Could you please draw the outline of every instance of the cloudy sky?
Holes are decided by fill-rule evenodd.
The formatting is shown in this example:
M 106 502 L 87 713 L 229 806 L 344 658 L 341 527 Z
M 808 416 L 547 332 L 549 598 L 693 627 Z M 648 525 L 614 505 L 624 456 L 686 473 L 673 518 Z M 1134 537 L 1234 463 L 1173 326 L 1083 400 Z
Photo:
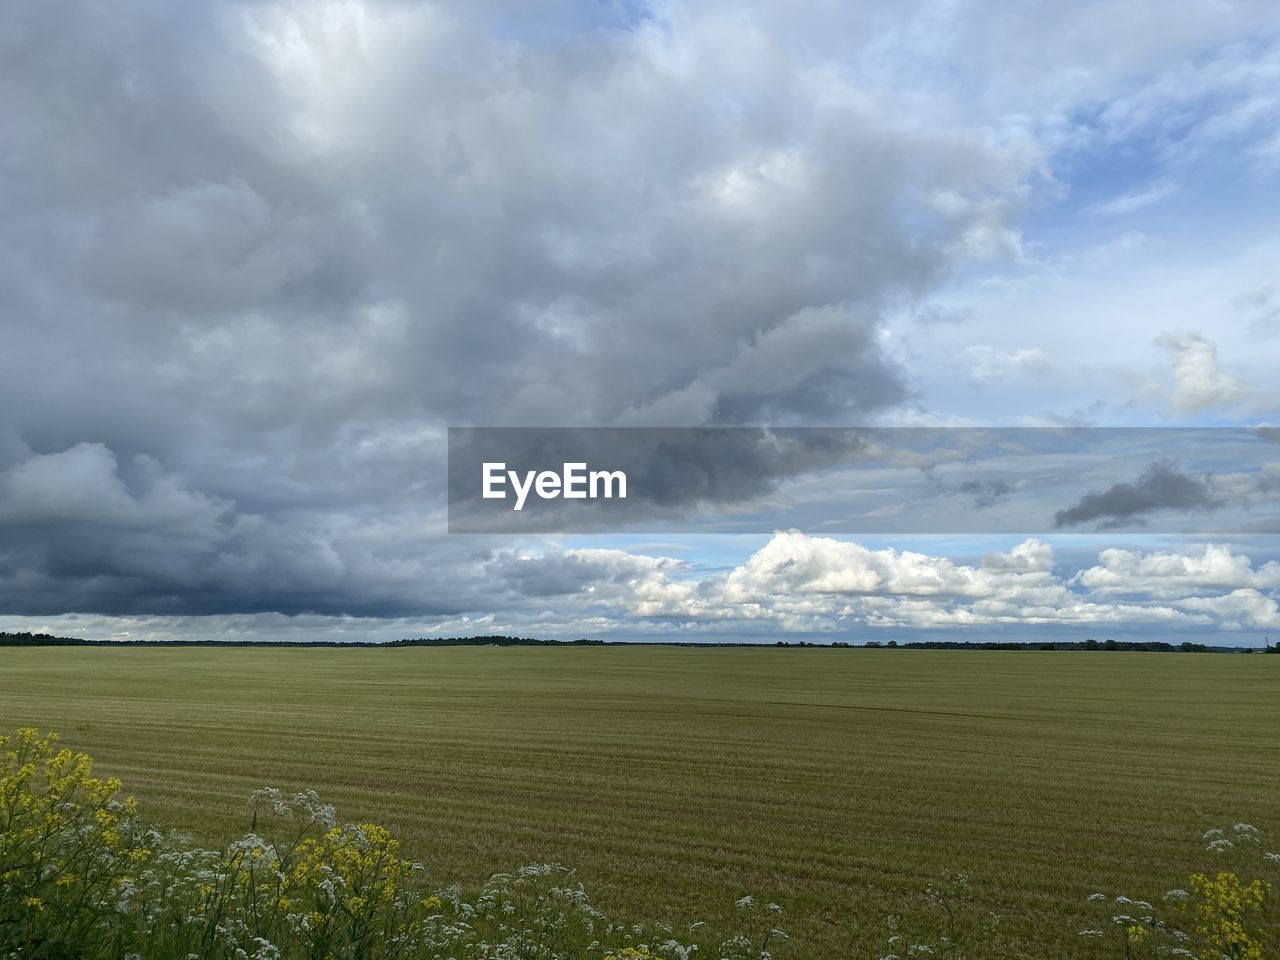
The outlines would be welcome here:
M 379 639 L 488 632 L 625 639 L 838 639 L 1153 636 L 1252 644 L 1280 631 L 1280 541 L 1273 535 L 1173 534 L 1158 526 L 1012 533 L 827 535 L 819 523 L 744 534 L 448 535 L 446 523 L 446 430 L 452 426 L 1266 427 L 1280 417 L 1280 16 L 1271 0 L 1120 0 L 1108 3 L 558 2 L 554 0 L 223 2 L 16 0 L 0 28 L 0 628 L 119 638 Z M 1178 458 L 1152 455 L 1095 492 L 1202 513 L 1218 488 Z M 1280 493 L 1280 446 L 1257 465 L 1251 504 Z M 1010 494 L 989 476 L 967 491 L 976 510 Z M 1057 505 L 1067 517 L 1098 517 L 1098 502 L 1073 497 Z

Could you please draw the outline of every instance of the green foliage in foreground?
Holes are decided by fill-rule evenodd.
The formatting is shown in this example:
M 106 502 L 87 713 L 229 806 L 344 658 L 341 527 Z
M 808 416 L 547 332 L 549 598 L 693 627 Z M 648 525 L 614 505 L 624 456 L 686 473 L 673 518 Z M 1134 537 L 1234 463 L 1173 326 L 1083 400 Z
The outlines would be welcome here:
M 687 960 L 698 950 L 731 960 L 767 960 L 786 934 L 772 925 L 778 905 L 757 914 L 754 901 L 745 897 L 737 906 L 765 929 L 714 941 L 696 924 L 682 936 L 664 925 L 624 925 L 608 921 L 564 867 L 541 864 L 494 876 L 477 892 L 455 886 L 435 891 L 424 882 L 422 865 L 400 858 L 398 842 L 379 824 L 338 824 L 334 810 L 310 791 L 287 796 L 272 788 L 254 792 L 251 831 L 220 852 L 202 849 L 181 838 L 167 837 L 140 821 L 134 799 L 120 796 L 120 780 L 93 777 L 89 756 L 59 746 L 57 735 L 26 728 L 0 741 L 0 952 L 16 960 L 92 960 L 184 958 L 199 960 L 388 960 L 468 957 L 519 960 L 602 958 L 609 960 Z
M 90 757 L 60 746 L 58 736 L 26 728 L 0 740 L 0 952 L 12 960 L 290 960 L 441 960 L 468 957 L 502 960 L 689 960 L 696 954 L 732 960 L 768 960 L 788 936 L 772 924 L 782 908 L 771 902 L 761 911 L 750 896 L 736 902 L 749 931 L 717 941 L 698 923 L 679 936 L 669 926 L 611 923 L 564 867 L 538 864 L 491 877 L 480 890 L 433 889 L 425 882 L 423 865 L 401 858 L 399 842 L 377 823 L 339 824 L 334 809 L 310 790 L 289 796 L 272 787 L 253 793 L 251 831 L 221 851 L 203 849 L 143 824 L 133 797 L 122 797 L 120 780 L 94 777 Z M 1280 952 L 1280 923 L 1269 873 L 1280 863 L 1280 854 L 1264 852 L 1257 828 L 1241 822 L 1203 834 L 1216 865 L 1153 901 L 1094 893 L 1087 899 L 1098 911 L 1098 925 L 1080 930 L 1098 956 L 1203 960 L 1264 960 Z M 958 872 L 929 887 L 924 911 L 887 918 L 884 960 L 993 958 L 1015 956 L 1016 946 L 1004 938 L 1000 917 L 975 909 L 967 875 Z

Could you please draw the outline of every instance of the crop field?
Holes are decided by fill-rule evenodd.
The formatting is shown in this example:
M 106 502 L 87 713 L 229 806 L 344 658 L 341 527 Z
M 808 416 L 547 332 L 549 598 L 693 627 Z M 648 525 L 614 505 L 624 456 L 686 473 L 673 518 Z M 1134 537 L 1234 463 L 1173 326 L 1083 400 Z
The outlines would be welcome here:
M 592 647 L 347 649 L 0 648 L 0 731 L 27 725 L 59 730 L 68 744 L 93 755 L 101 772 L 120 776 L 153 819 L 215 845 L 245 832 L 247 794 L 260 786 L 316 790 L 346 818 L 384 823 L 440 882 L 474 882 L 532 861 L 569 864 L 610 914 L 687 922 L 728 917 L 745 894 L 783 905 L 780 924 L 793 937 L 783 956 L 834 960 L 884 955 L 885 917 L 919 909 L 924 888 L 947 870 L 968 871 L 975 908 L 1000 914 L 1002 929 L 1031 956 L 1091 956 L 1077 932 L 1092 920 L 1085 899 L 1091 892 L 1156 897 L 1204 863 L 1204 830 L 1247 820 L 1280 848 L 1280 657 L 1125 653 Z

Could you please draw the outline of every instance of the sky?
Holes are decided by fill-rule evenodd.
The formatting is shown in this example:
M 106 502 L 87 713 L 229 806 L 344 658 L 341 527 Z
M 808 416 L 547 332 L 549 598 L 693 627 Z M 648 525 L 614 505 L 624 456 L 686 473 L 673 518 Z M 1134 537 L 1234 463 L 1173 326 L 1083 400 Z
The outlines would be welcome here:
M 1280 633 L 1280 538 L 1236 524 L 1188 531 L 1160 520 L 1204 513 L 1224 496 L 1221 473 L 1153 450 L 1055 504 L 1066 517 L 1097 521 L 1116 497 L 1144 505 L 1127 525 L 1068 523 L 1031 531 L 890 529 L 831 533 L 816 506 L 799 515 L 778 504 L 841 504 L 807 497 L 800 472 L 758 490 L 753 532 L 448 533 L 445 470 L 449 427 L 1265 428 L 1280 418 L 1280 15 L 1267 0 L 1115 0 L 1107 3 L 965 2 L 624 3 L 227 0 L 223 2 L 16 0 L 0 25 L 0 599 L 0 628 L 106 639 L 369 640 L 490 633 L 631 640 L 1183 639 L 1254 646 Z M 1262 442 L 1248 497 L 1230 488 L 1240 517 L 1263 510 L 1280 492 L 1280 448 Z M 912 516 L 920 475 L 883 480 L 875 507 Z M 988 475 L 967 491 L 973 511 L 1012 495 Z

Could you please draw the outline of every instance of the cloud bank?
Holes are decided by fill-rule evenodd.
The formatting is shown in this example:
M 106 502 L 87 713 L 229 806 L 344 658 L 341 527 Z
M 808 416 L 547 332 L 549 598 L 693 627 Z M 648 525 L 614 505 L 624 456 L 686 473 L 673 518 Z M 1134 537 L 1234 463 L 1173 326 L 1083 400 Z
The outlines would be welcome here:
M 58 630 L 137 639 L 171 636 L 208 639 L 393 639 L 406 636 L 512 632 L 564 638 L 772 641 L 779 638 L 834 640 L 1064 637 L 1157 635 L 1161 639 L 1193 638 L 1250 644 L 1254 632 L 1280 629 L 1280 560 L 1257 562 L 1228 544 L 1204 544 L 1177 551 L 1105 548 L 1079 568 L 1047 542 L 1035 538 L 975 557 L 958 558 L 895 548 L 871 548 L 857 542 L 780 530 L 742 561 L 719 571 L 700 568 L 675 556 L 603 547 L 506 547 L 456 560 L 454 579 L 471 587 L 458 610 L 367 618 L 242 613 L 216 616 L 56 617 L 46 621 Z

